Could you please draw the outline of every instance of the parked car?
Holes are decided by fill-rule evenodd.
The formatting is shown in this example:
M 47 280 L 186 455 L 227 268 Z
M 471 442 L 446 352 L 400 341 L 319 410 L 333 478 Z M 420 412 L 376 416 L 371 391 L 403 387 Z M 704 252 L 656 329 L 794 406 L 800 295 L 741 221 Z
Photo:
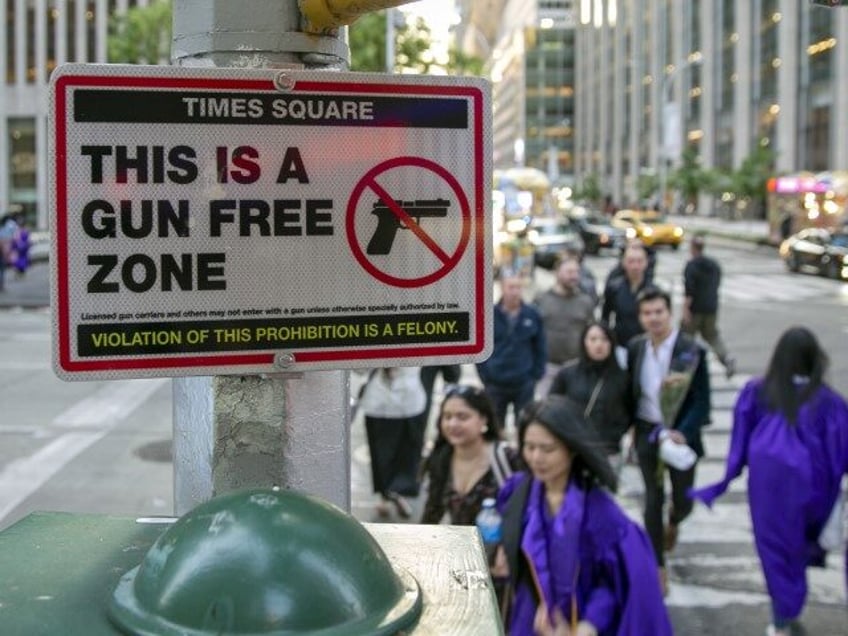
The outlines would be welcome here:
M 534 248 L 534 261 L 537 266 L 549 269 L 553 268 L 558 258 L 567 250 L 575 250 L 580 252 L 584 251 L 584 244 L 577 227 L 570 219 L 563 217 L 554 218 L 544 217 L 534 218 L 529 227 L 528 237 Z
M 840 280 L 848 280 L 848 230 L 830 230 L 822 228 L 807 228 L 791 236 L 782 242 L 779 248 L 779 253 L 789 270 L 794 272 L 809 271 Z
M 591 211 L 573 213 L 570 218 L 577 228 L 584 243 L 586 252 L 590 254 L 598 254 L 601 249 L 623 249 L 627 239 L 626 230 L 612 226 L 608 217 L 599 212 Z
M 668 245 L 677 250 L 684 239 L 684 232 L 683 228 L 671 222 L 663 215 L 653 211 L 631 210 L 621 210 L 614 215 L 610 225 L 625 230 L 628 234 L 628 238 L 638 238 L 648 246 L 661 245 Z

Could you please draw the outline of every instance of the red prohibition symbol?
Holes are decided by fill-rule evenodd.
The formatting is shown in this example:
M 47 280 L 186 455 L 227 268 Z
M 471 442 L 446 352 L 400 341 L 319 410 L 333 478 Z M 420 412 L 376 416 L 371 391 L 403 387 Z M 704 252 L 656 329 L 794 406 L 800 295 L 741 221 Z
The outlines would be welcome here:
M 469 203 L 458 181 L 448 170 L 432 161 L 418 157 L 398 157 L 381 163 L 367 172 L 353 189 L 346 212 L 346 227 L 347 239 L 354 256 L 363 268 L 378 280 L 393 286 L 406 288 L 426 286 L 444 277 L 456 266 L 468 245 L 471 232 L 471 216 Z M 434 255 L 442 264 L 432 272 L 421 277 L 402 278 L 380 269 L 373 261 L 375 254 L 387 254 L 390 247 L 378 245 L 377 236 L 373 237 L 364 252 L 356 235 L 355 220 L 360 201 L 368 189 L 377 195 L 381 212 L 396 226 L 398 221 L 402 226 L 410 229 L 419 240 L 423 248 Z M 440 199 L 426 202 L 434 205 L 426 210 L 406 209 L 388 192 L 377 181 L 377 177 L 394 169 L 407 167 L 420 168 L 434 173 L 444 180 L 453 192 L 459 205 L 462 223 L 459 241 L 452 253 L 445 251 L 419 224 L 415 218 L 422 215 L 445 216 L 449 201 Z M 444 209 L 439 209 L 439 203 L 444 204 Z

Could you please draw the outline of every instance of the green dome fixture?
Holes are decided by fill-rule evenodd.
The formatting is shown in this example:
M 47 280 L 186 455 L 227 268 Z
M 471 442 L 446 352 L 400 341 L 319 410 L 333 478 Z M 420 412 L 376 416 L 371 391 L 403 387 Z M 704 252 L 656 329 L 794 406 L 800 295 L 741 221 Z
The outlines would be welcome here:
M 224 494 L 198 506 L 175 522 L 148 551 L 140 565 L 123 576 L 113 594 L 109 610 L 112 621 L 127 634 L 166 636 L 201 636 L 226 634 L 258 636 L 369 636 L 390 635 L 413 626 L 421 613 L 422 595 L 417 581 L 408 572 L 396 570 L 375 540 L 356 519 L 330 504 L 307 494 L 267 489 L 255 489 Z

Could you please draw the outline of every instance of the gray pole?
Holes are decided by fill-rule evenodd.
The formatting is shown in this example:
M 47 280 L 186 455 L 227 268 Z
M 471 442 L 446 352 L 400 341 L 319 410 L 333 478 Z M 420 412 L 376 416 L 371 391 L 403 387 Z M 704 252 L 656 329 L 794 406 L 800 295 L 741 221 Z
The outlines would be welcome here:
M 386 34 L 385 61 L 386 73 L 393 74 L 396 54 L 395 49 L 395 20 L 396 18 L 395 9 L 391 8 L 386 10 Z
M 309 492 L 350 511 L 349 372 L 338 371 L 258 376 L 223 376 L 173 379 L 174 475 L 175 514 L 180 515 L 217 494 L 238 488 L 279 486 Z M 347 68 L 349 55 L 342 28 L 320 36 L 302 33 L 298 3 L 275 0 L 253 0 L 247 5 L 226 0 L 174 0 L 173 63 L 180 66 L 262 68 Z
M 671 103 L 671 89 L 675 78 L 682 70 L 694 65 L 700 65 L 703 59 L 702 57 L 693 57 L 689 59 L 685 59 L 678 63 L 669 74 L 663 74 L 661 85 L 661 108 L 658 128 L 660 140 L 658 148 L 659 164 L 660 207 L 665 213 L 665 202 L 667 186 L 667 177 L 668 163 L 673 157 L 667 156 L 668 149 L 666 145 L 666 113 L 664 112 L 666 105 Z M 683 128 L 683 113 L 681 108 L 678 114 L 680 127 Z

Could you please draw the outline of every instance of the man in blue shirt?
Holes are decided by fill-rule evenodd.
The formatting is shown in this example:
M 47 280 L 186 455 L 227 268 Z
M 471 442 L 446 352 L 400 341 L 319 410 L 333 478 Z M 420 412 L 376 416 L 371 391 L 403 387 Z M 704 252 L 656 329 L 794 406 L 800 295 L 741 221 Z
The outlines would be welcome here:
M 546 342 L 541 316 L 536 308 L 523 301 L 523 280 L 518 276 L 512 274 L 503 277 L 501 282 L 502 296 L 494 308 L 494 345 L 492 354 L 489 359 L 477 365 L 477 371 L 487 393 L 493 401 L 500 425 L 505 426 L 508 407 L 511 403 L 515 417 L 534 397 L 534 388 L 537 381 L 543 377 L 547 356 Z

